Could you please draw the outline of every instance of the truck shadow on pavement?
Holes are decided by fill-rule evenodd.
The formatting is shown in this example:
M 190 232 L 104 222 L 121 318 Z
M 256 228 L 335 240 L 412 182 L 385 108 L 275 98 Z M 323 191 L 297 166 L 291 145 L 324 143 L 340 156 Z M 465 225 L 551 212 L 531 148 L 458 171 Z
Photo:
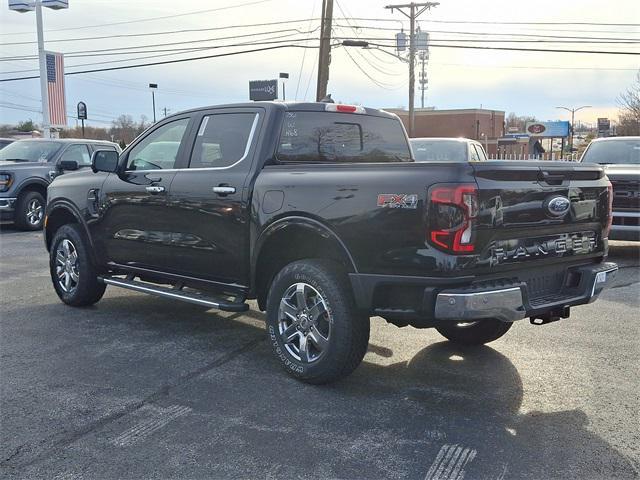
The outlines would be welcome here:
M 391 349 L 371 344 L 367 358 L 352 376 L 334 385 L 306 386 L 286 376 L 273 359 L 262 324 L 264 314 L 254 311 L 226 316 L 191 306 L 137 295 L 107 296 L 95 307 L 74 310 L 59 304 L 20 307 L 13 316 L 34 322 L 31 341 L 45 348 L 26 361 L 32 371 L 21 371 L 19 358 L 9 361 L 2 376 L 24 375 L 25 384 L 41 384 L 44 390 L 41 406 L 28 414 L 35 423 L 51 409 L 59 410 L 60 424 L 36 441 L 16 437 L 10 441 L 27 444 L 16 453 L 16 445 L 5 445 L 2 466 L 37 477 L 37 465 L 44 463 L 48 475 L 57 470 L 57 458 L 73 459 L 91 479 L 93 461 L 112 452 L 104 448 L 105 436 L 118 433 L 118 424 L 148 405 L 180 402 L 199 414 L 184 430 L 192 456 L 198 459 L 196 470 L 185 471 L 185 477 L 220 476 L 263 477 L 267 467 L 278 478 L 300 477 L 300 472 L 310 472 L 302 478 L 413 478 L 419 479 L 488 478 L 638 478 L 638 466 L 589 429 L 589 419 L 581 409 L 552 412 L 521 412 L 524 390 L 519 372 L 508 358 L 489 346 L 462 349 L 445 342 L 430 344 L 407 361 L 383 364 L 394 359 Z M 78 429 L 77 411 L 89 408 L 83 404 L 70 406 L 62 401 L 66 394 L 88 391 L 122 392 L 123 398 L 142 398 L 135 408 L 125 404 L 122 415 L 104 412 Z M 3 395 L 3 417 L 21 409 L 20 388 L 12 378 Z M 7 355 L 14 347 L 6 341 L 13 327 L 4 326 L 3 349 Z M 149 439 L 145 448 L 166 450 L 162 439 Z M 221 468 L 231 456 L 239 469 L 235 474 Z M 242 352 L 224 362 L 214 361 L 235 349 Z M 124 477 L 144 475 L 144 469 L 120 472 Z M 71 451 L 82 437 L 84 445 L 80 453 Z M 85 445 L 92 436 L 97 444 L 93 450 Z M 210 437 L 211 431 L 224 431 L 224 436 Z M 14 418 L 15 426 L 17 433 L 22 425 Z

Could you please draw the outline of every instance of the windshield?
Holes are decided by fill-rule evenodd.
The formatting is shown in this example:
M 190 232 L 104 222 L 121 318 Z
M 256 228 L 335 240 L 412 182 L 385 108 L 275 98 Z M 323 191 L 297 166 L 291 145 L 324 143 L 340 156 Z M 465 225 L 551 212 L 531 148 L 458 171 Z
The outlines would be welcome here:
M 467 162 L 467 143 L 453 140 L 450 141 L 434 140 L 412 140 L 411 143 L 416 162 Z
M 587 149 L 582 159 L 582 163 L 615 164 L 627 164 L 640 165 L 640 139 L 628 140 L 619 139 L 621 140 L 613 140 L 594 142 Z
M 5 161 L 42 162 L 50 161 L 55 154 L 60 149 L 61 143 L 42 141 L 32 141 L 24 140 L 14 142 L 0 150 L 0 161 Z

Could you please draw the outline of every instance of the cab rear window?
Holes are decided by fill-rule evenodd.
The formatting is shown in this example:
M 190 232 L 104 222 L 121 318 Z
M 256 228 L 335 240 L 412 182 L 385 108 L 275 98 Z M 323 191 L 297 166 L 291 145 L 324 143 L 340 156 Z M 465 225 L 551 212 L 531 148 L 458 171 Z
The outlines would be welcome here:
M 284 163 L 370 163 L 411 161 L 411 155 L 407 140 L 400 122 L 396 119 L 357 114 L 352 114 L 325 112 L 290 111 L 286 112 L 277 153 L 277 160 Z

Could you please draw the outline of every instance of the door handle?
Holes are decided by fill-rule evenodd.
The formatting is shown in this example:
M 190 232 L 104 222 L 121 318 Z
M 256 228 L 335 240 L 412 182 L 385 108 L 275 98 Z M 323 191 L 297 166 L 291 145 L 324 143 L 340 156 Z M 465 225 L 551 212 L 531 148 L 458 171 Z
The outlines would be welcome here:
M 236 188 L 232 186 L 220 185 L 212 188 L 213 192 L 218 194 L 220 195 L 224 195 L 235 194 L 236 192 Z
M 148 186 L 144 189 L 148 192 L 154 194 L 161 193 L 165 191 L 165 187 L 163 186 Z

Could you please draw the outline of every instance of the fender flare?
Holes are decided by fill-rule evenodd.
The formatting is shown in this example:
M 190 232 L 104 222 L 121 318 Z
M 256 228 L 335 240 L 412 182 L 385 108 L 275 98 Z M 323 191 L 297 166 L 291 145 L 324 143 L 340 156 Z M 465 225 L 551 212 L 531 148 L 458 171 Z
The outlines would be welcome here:
M 40 177 L 28 177 L 21 182 L 15 189 L 15 196 L 17 197 L 21 194 L 23 189 L 31 185 L 36 184 L 45 188 L 45 192 L 49 184 L 46 180 Z
M 310 217 L 295 215 L 291 215 L 280 218 L 268 225 L 258 236 L 253 247 L 251 257 L 251 286 L 255 287 L 256 269 L 259 257 L 263 247 L 267 240 L 271 238 L 273 234 L 291 226 L 296 226 L 301 227 L 318 234 L 326 238 L 330 238 L 338 243 L 349 262 L 354 272 L 358 272 L 356 264 L 349 250 L 337 233 L 333 231 L 330 227 L 318 220 Z
M 64 210 L 72 214 L 78 224 L 81 225 L 90 245 L 91 255 L 94 256 L 95 252 L 94 244 L 87 225 L 78 209 L 69 201 L 62 199 L 58 199 L 47 205 L 46 214 L 47 220 L 55 211 Z M 48 236 L 49 231 L 45 226 L 44 233 L 45 244 L 48 251 L 51 240 Z

